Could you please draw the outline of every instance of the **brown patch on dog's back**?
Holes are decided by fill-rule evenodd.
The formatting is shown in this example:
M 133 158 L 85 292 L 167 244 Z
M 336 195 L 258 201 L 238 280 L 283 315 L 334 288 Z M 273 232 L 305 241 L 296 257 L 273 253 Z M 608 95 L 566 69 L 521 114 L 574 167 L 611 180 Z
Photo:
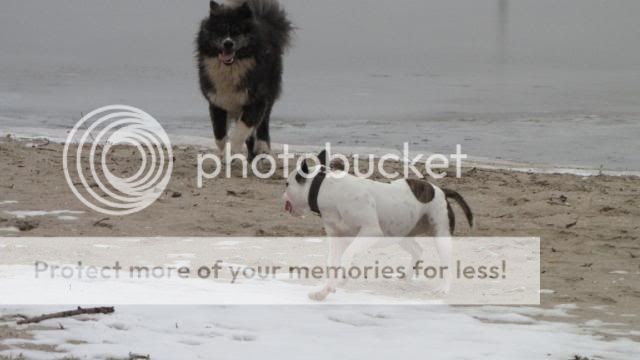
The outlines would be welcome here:
M 430 203 L 433 199 L 435 195 L 435 191 L 433 186 L 429 183 L 425 181 L 418 180 L 412 179 L 406 179 L 407 183 L 417 200 L 425 204 Z

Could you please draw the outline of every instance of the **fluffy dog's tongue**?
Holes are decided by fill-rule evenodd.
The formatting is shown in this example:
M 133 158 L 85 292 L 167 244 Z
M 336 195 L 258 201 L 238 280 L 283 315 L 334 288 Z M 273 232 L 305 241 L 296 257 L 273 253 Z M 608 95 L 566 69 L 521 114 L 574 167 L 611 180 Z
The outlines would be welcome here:
M 286 201 L 285 206 L 285 212 L 291 213 L 293 211 L 293 207 L 290 201 Z
M 219 58 L 224 64 L 229 65 L 233 64 L 233 63 L 235 59 L 235 54 L 234 52 L 228 53 L 222 52 L 224 53 L 220 53 Z

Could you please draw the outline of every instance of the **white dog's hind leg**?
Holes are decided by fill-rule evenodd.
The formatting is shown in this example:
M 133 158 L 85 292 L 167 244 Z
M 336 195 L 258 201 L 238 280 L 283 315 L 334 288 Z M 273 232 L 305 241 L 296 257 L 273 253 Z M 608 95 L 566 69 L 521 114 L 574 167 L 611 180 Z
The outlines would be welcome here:
M 454 268 L 453 269 L 452 248 L 452 235 L 449 231 L 448 216 L 446 221 L 443 217 L 440 221 L 435 221 L 435 229 L 434 236 L 436 236 L 436 246 L 440 259 L 441 267 L 447 267 L 443 275 L 444 283 L 438 286 L 433 290 L 434 294 L 443 295 L 448 295 L 450 291 Z
M 440 257 L 441 267 L 447 267 L 444 271 L 443 276 L 444 283 L 436 287 L 433 291 L 434 294 L 441 295 L 448 295 L 450 291 L 452 279 L 452 272 L 454 271 L 452 257 L 452 241 L 451 237 L 437 237 L 436 240 L 436 246 Z

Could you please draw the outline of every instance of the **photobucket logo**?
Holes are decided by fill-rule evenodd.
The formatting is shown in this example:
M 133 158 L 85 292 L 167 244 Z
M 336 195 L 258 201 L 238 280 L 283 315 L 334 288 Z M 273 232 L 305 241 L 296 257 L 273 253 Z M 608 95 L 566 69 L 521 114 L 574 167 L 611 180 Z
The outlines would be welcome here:
M 363 156 L 359 154 L 354 154 L 349 157 L 339 153 L 333 153 L 331 143 L 326 143 L 324 149 L 324 161 L 320 161 L 319 155 L 297 154 L 289 151 L 289 146 L 284 143 L 282 152 L 274 156 L 270 154 L 263 154 L 250 161 L 242 154 L 231 154 L 229 145 L 226 146 L 223 154 L 197 154 L 197 177 L 196 184 L 197 188 L 204 188 L 204 180 L 213 180 L 224 174 L 227 178 L 241 176 L 237 172 L 242 171 L 241 178 L 247 178 L 251 169 L 252 175 L 260 179 L 272 179 L 278 170 L 282 171 L 279 177 L 288 178 L 292 169 L 304 178 L 311 179 L 315 177 L 320 169 L 307 173 L 301 171 L 301 163 L 311 160 L 314 165 L 321 164 L 332 170 L 339 170 L 333 174 L 333 178 L 340 178 L 351 174 L 363 178 L 371 178 L 375 175 L 390 180 L 395 180 L 402 177 L 432 178 L 437 180 L 449 176 L 449 168 L 454 167 L 453 177 L 462 178 L 463 160 L 468 159 L 468 155 L 462 152 L 462 146 L 456 143 L 455 152 L 448 156 L 443 154 L 411 154 L 409 143 L 405 142 L 401 153 L 388 153 L 377 156 L 370 154 Z M 262 162 L 263 166 L 259 170 L 258 165 Z M 233 168 L 237 170 L 233 176 Z
M 173 168 L 173 155 L 170 140 L 163 128 L 152 116 L 137 108 L 121 105 L 112 105 L 95 110 L 83 117 L 70 132 L 64 147 L 63 158 L 63 168 L 68 185 L 81 202 L 93 210 L 108 215 L 121 216 L 139 212 L 152 204 L 161 196 L 169 182 Z M 133 148 L 138 156 L 137 169 L 132 171 L 129 158 L 124 165 L 115 160 L 114 152 L 125 151 L 130 156 Z M 121 170 L 121 176 L 117 176 L 112 171 L 113 167 Z M 132 172 L 133 176 L 125 177 Z

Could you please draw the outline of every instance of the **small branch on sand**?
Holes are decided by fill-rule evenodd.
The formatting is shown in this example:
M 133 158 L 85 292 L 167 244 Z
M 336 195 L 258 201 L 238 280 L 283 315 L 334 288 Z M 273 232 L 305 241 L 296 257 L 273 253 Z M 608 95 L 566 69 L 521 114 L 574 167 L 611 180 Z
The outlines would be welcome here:
M 104 218 L 103 218 L 93 223 L 93 226 L 97 227 L 101 227 L 111 229 L 113 229 L 113 225 L 107 222 L 108 221 L 111 219 L 108 217 Z
M 149 360 L 151 359 L 150 355 L 142 355 L 133 353 L 129 353 L 129 360 Z
M 31 147 L 36 149 L 40 149 L 50 144 L 50 140 L 46 138 L 42 139 L 35 139 L 43 142 L 41 143 L 35 143 L 35 142 L 31 144 Z
M 104 307 L 88 308 L 84 309 L 78 306 L 77 310 L 67 311 L 42 315 L 37 317 L 27 318 L 17 321 L 18 326 L 19 325 L 37 323 L 46 320 L 57 318 L 62 318 L 71 317 L 84 314 L 110 314 L 114 312 L 114 307 Z

